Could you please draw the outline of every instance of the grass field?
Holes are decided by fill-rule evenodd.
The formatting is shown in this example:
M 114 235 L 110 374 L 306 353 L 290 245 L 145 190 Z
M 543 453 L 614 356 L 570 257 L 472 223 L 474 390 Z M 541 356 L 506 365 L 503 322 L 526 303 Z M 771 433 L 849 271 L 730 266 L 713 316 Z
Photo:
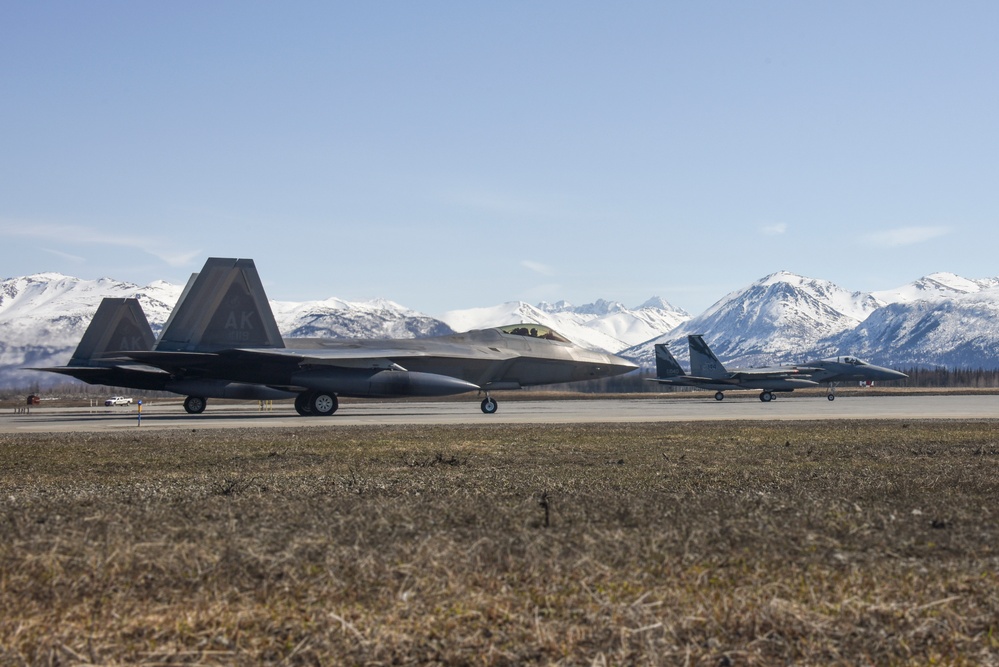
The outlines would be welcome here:
M 0 664 L 507 664 L 768 665 L 772 664 L 999 665 L 999 422 L 838 422 L 511 426 L 327 427 L 60 435 L 0 435 Z

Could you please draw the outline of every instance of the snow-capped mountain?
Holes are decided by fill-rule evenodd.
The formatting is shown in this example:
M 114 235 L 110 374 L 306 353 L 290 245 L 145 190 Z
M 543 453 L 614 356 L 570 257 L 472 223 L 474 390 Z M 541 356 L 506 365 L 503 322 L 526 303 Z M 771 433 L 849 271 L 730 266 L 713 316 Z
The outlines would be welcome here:
M 299 302 L 270 302 L 283 336 L 293 338 L 297 337 L 334 338 L 408 338 L 441 335 L 454 332 L 443 322 L 390 301 L 381 299 L 367 302 L 349 302 L 334 298 L 321 301 Z
M 144 287 L 107 278 L 84 280 L 55 273 L 43 273 L 0 281 L 0 341 L 10 344 L 21 342 L 52 347 L 75 346 L 103 297 L 137 297 L 155 332 L 162 326 L 182 291 L 182 287 L 159 281 Z
M 940 366 L 951 368 L 999 368 L 999 287 L 985 287 L 975 291 L 947 297 L 939 295 L 923 300 L 906 300 L 889 304 L 875 312 L 858 326 L 819 342 L 815 351 L 820 357 L 842 349 L 877 364 L 897 367 Z
M 549 303 L 543 302 L 535 306 L 521 302 L 509 302 L 488 308 L 478 308 L 450 311 L 441 318 L 457 331 L 495 327 L 517 322 L 535 322 L 553 328 L 580 345 L 616 352 L 647 340 L 673 328 L 690 317 L 687 313 L 656 296 L 636 308 L 628 308 L 617 302 L 602 300 L 580 306 L 574 306 L 564 301 Z
M 917 301 L 932 301 L 942 299 L 950 299 L 999 287 L 999 278 L 975 279 L 967 279 L 954 274 L 944 272 L 931 274 L 899 288 L 892 290 L 877 291 L 870 293 L 873 297 L 884 304 L 901 303 L 911 303 Z
M 715 352 L 724 362 L 739 366 L 759 366 L 787 360 L 805 350 L 812 350 L 819 341 L 857 326 L 883 304 L 869 294 L 847 291 L 828 281 L 809 278 L 782 271 L 765 277 L 740 290 L 728 294 L 699 316 L 690 319 L 664 335 L 622 352 L 626 356 L 645 366 L 654 366 L 654 343 L 667 343 L 677 358 L 687 358 L 686 335 L 703 333 Z
M 655 366 L 654 344 L 666 342 L 677 359 L 687 359 L 687 334 L 702 333 L 722 361 L 733 367 L 748 367 L 793 362 L 839 354 L 852 354 L 877 364 L 896 367 L 937 366 L 972 368 L 999 368 L 999 278 L 968 279 L 949 273 L 935 273 L 898 288 L 868 293 L 849 292 L 827 281 L 812 279 L 782 271 L 768 276 L 721 299 L 707 310 L 668 333 L 619 353 L 644 366 Z

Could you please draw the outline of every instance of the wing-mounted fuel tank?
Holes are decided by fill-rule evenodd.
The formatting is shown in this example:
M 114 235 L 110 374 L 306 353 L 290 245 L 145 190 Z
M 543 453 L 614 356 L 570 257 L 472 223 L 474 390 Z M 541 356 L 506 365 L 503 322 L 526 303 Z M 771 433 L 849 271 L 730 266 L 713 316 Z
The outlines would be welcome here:
M 358 397 L 385 398 L 415 396 L 444 396 L 480 390 L 479 386 L 454 377 L 424 372 L 333 367 L 322 367 L 309 369 L 294 373 L 291 378 L 292 384 L 316 391 L 331 392 L 343 396 Z
M 280 400 L 294 397 L 296 393 L 261 385 L 206 378 L 207 379 L 184 379 L 168 381 L 163 387 L 164 390 L 179 394 L 204 398 L 236 399 L 243 400 Z

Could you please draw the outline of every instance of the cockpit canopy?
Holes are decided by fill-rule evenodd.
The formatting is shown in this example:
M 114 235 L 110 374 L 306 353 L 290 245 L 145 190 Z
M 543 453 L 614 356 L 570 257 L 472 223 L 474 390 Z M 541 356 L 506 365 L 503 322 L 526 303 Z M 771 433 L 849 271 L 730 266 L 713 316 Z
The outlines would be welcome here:
M 835 357 L 824 358 L 822 361 L 833 363 L 840 363 L 855 366 L 865 366 L 869 365 L 868 363 L 855 357 L 847 356 L 839 356 Z
M 515 335 L 542 339 L 565 343 L 570 343 L 568 339 L 549 327 L 534 323 L 521 323 L 498 328 L 502 333 L 510 335 Z

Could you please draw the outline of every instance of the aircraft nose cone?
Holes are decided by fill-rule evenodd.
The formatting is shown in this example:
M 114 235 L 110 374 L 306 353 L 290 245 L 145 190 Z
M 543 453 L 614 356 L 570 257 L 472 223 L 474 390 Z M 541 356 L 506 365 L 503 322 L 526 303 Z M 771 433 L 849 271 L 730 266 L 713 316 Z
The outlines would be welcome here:
M 612 356 L 608 365 L 612 370 L 611 375 L 623 374 L 629 372 L 638 368 L 638 365 L 622 357 Z
M 876 368 L 878 378 L 875 378 L 880 381 L 889 381 L 900 380 L 908 378 L 907 374 L 892 369 L 881 367 Z

